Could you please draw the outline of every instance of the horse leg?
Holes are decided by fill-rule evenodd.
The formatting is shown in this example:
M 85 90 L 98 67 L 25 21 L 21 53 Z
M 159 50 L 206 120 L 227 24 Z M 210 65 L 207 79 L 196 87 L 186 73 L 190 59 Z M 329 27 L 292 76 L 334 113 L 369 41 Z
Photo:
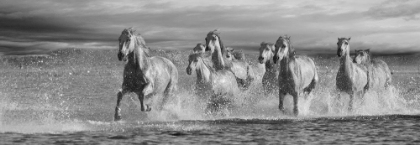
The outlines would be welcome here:
M 284 113 L 285 110 L 283 102 L 284 102 L 284 98 L 286 95 L 286 93 L 279 91 L 279 106 L 278 106 L 280 111 L 282 111 Z
M 176 84 L 172 84 L 173 81 L 170 81 L 168 85 L 164 92 L 163 96 L 162 101 L 159 107 L 159 110 L 162 110 L 164 105 L 165 105 L 168 99 L 169 98 L 173 96 L 174 92 L 176 89 Z
M 152 95 L 153 88 L 151 84 L 153 83 L 148 83 L 142 88 L 144 89 L 140 92 L 135 93 L 137 94 L 140 102 L 141 107 L 141 111 L 151 111 L 151 107 L 148 105 L 144 105 L 144 97 L 150 98 L 151 93 Z
M 350 93 L 349 94 L 349 102 L 348 111 L 351 112 L 353 110 L 353 106 L 354 92 Z
M 294 106 L 293 111 L 295 116 L 297 116 L 299 114 L 298 105 L 298 99 L 299 93 L 295 92 L 297 93 L 290 94 L 293 96 Z
M 114 121 L 118 121 L 121 120 L 121 114 L 120 103 L 122 99 L 122 98 L 124 95 L 125 94 L 128 92 L 124 90 L 120 90 L 117 94 L 117 102 L 115 110 L 114 119 Z

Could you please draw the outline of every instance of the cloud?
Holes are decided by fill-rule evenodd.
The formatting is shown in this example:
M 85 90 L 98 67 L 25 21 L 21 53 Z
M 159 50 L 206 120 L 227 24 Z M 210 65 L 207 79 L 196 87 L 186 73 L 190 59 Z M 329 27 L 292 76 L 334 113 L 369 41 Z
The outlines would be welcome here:
M 389 0 L 384 2 L 379 5 L 373 7 L 366 11 L 366 14 L 374 18 L 380 19 L 393 18 L 404 18 L 405 20 L 409 20 L 418 19 L 418 15 L 420 14 L 420 2 L 418 1 L 404 0 Z
M 89 48 L 116 49 L 117 39 L 123 29 L 133 26 L 141 33 L 150 47 L 162 49 L 191 49 L 197 43 L 204 41 L 204 36 L 211 30 L 220 29 L 222 38 L 226 45 L 251 50 L 263 41 L 273 42 L 281 35 L 287 34 L 292 36 L 294 46 L 304 49 L 315 51 L 319 49 L 330 50 L 331 44 L 335 45 L 336 37 L 347 36 L 352 36 L 358 42 L 363 43 L 368 47 L 380 48 L 376 44 L 399 47 L 403 49 L 418 46 L 418 42 L 401 40 L 411 38 L 420 37 L 420 34 L 409 34 L 413 32 L 419 32 L 420 28 L 415 21 L 406 21 L 398 19 L 387 19 L 392 17 L 403 18 L 409 18 L 416 15 L 411 1 L 380 1 L 376 0 L 360 2 L 356 1 L 345 1 L 331 0 L 314 2 L 309 0 L 286 1 L 282 0 L 267 0 L 259 1 L 255 0 L 237 1 L 226 0 L 204 1 L 189 0 L 185 1 L 158 0 L 154 1 L 139 0 L 123 0 L 119 1 L 105 0 L 70 1 L 40 0 L 36 2 L 25 0 L 16 1 L 12 0 L 5 0 L 0 2 L 0 41 L 9 43 L 1 45 L 0 49 L 10 51 L 21 51 L 41 48 L 45 50 L 70 47 L 71 48 Z M 380 11 L 390 7 L 406 6 L 409 2 L 412 13 L 405 12 L 394 16 Z M 404 41 L 404 44 L 391 42 L 389 38 L 381 40 L 376 38 L 384 35 L 395 36 L 394 41 Z M 18 45 L 23 43 L 28 45 Z

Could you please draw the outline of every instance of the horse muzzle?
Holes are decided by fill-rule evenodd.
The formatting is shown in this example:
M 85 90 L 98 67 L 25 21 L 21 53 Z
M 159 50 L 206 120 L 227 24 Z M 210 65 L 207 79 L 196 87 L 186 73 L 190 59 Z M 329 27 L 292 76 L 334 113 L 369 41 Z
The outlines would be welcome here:
M 264 57 L 260 57 L 262 56 L 258 57 L 258 60 L 260 64 L 263 64 L 264 62 Z
M 277 63 L 278 59 L 279 61 L 279 56 L 274 56 L 273 59 L 274 63 Z
M 119 52 L 118 55 L 118 57 L 119 61 L 123 61 L 126 62 L 128 60 L 127 55 L 126 55 L 123 53 Z
M 118 60 L 121 61 L 123 60 L 123 55 L 120 51 L 117 56 L 118 56 Z
M 192 71 L 192 70 L 189 66 L 188 68 L 187 66 L 186 71 L 188 75 L 191 75 Z
M 337 56 L 340 57 L 342 56 L 342 52 L 341 51 L 337 51 Z

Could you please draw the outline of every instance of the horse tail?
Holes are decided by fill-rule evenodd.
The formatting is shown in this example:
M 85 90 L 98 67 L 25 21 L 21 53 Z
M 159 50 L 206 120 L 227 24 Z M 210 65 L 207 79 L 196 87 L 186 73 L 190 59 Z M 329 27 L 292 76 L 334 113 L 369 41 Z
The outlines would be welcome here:
M 172 72 L 170 72 L 170 79 L 164 91 L 162 103 L 161 107 L 164 108 L 163 107 L 166 103 L 168 99 L 168 98 L 173 97 L 174 93 L 176 92 L 178 88 L 177 89 L 178 79 L 178 72 L 176 67 L 172 62 L 168 60 L 169 62 L 169 66 L 172 67 L 168 69 Z
M 389 68 L 387 64 L 384 62 L 384 68 L 386 71 L 386 79 L 385 88 L 387 88 L 391 85 L 392 81 L 392 77 L 393 73 Z
M 309 59 L 312 63 L 313 67 L 314 75 L 310 84 L 305 88 L 304 87 L 304 92 L 308 94 L 314 89 L 316 85 L 319 80 L 319 79 L 316 67 L 314 62 L 310 59 Z

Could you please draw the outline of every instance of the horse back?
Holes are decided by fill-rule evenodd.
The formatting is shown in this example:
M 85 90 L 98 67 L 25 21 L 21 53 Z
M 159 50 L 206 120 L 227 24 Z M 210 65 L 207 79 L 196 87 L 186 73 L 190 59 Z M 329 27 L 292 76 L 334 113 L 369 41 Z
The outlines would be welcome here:
M 375 59 L 373 59 L 369 67 L 369 87 L 374 88 L 382 88 L 390 84 L 392 80 L 391 72 L 388 66 L 383 60 Z
M 374 59 L 373 61 L 372 59 L 372 66 L 376 69 L 381 69 L 381 70 L 385 72 L 383 73 L 391 74 L 390 70 L 387 64 L 387 63 L 382 60 L 378 59 Z
M 163 57 L 157 56 L 152 56 L 154 57 L 150 57 L 150 62 L 152 66 L 151 71 L 153 72 L 149 72 L 154 76 L 155 83 L 160 83 L 156 85 L 166 85 L 165 88 L 169 83 L 176 86 L 178 79 L 178 72 L 176 66 L 168 59 Z

